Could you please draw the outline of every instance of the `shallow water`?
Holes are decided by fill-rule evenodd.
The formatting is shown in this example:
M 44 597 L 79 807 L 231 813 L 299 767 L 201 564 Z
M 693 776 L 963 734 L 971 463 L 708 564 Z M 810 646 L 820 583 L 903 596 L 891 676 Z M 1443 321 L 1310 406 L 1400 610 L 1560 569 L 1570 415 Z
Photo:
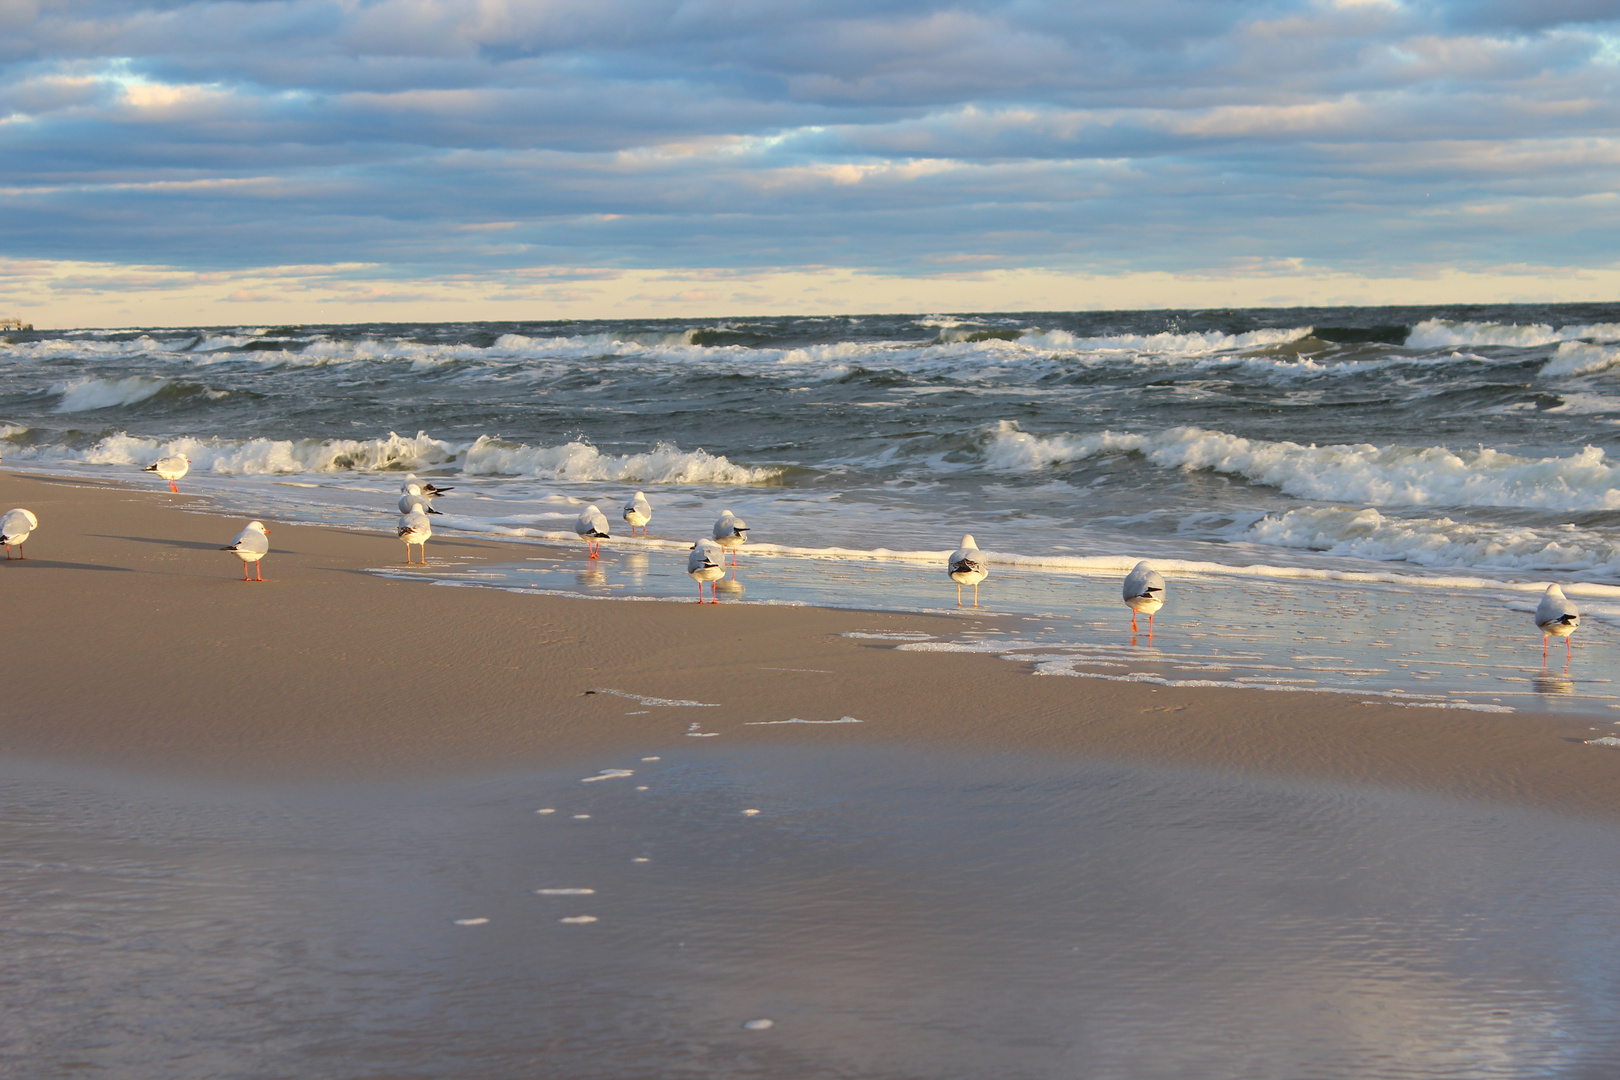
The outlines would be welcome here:
M 980 588 L 981 608 L 956 607 L 956 588 L 937 565 L 880 559 L 820 558 L 758 553 L 745 549 L 717 595 L 721 603 L 810 604 L 937 613 L 961 618 L 961 630 L 895 641 L 901 650 L 977 651 L 1037 662 L 1042 673 L 1194 685 L 1237 686 L 1283 692 L 1320 691 L 1386 702 L 1484 711 L 1533 710 L 1587 715 L 1604 723 L 1620 723 L 1620 694 L 1610 674 L 1620 670 L 1620 642 L 1607 622 L 1588 621 L 1575 640 L 1573 661 L 1557 641 L 1543 661 L 1542 639 L 1527 613 L 1539 596 L 1507 586 L 1450 588 L 1435 584 L 1287 579 L 1231 573 L 1190 573 L 1170 577 L 1167 606 L 1153 619 L 1137 618 L 1138 634 L 1120 598 L 1120 574 L 997 567 Z M 554 551 L 515 562 L 487 564 L 441 557 L 427 568 L 378 568 L 376 573 L 456 584 L 630 601 L 696 601 L 695 587 L 684 571 L 686 552 L 677 545 L 636 548 L 622 542 L 592 561 L 577 542 L 559 559 Z
M 0 1068 L 44 1079 L 100 1072 L 134 1080 L 280 1076 L 509 1078 L 518 1075 L 594 1077 L 1186 1077 L 1605 1077 L 1620 1066 L 1620 995 L 1611 979 L 1620 953 L 1620 842 L 1610 824 L 1425 796 L 1048 759 L 955 756 L 822 742 L 822 749 L 750 746 L 745 726 L 706 740 L 540 774 L 336 789 L 212 787 L 6 766 L 0 784 Z M 699 709 L 659 708 L 675 736 Z M 608 768 L 631 773 L 583 783 Z

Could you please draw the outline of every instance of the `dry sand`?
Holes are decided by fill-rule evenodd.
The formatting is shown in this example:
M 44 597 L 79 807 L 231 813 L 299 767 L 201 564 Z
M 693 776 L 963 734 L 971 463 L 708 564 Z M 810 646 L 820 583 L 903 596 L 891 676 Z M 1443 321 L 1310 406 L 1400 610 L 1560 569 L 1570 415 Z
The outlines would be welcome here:
M 377 534 L 269 521 L 272 548 L 261 583 L 244 583 L 236 556 L 221 551 L 246 521 L 210 513 L 207 500 L 162 490 L 56 479 L 0 472 L 0 509 L 27 506 L 41 519 L 24 561 L 0 562 L 6 633 L 0 656 L 0 752 L 14 757 L 260 779 L 473 772 L 585 761 L 682 743 L 689 725 L 764 746 L 897 742 L 963 751 L 1056 754 L 1379 784 L 1589 813 L 1620 812 L 1620 752 L 1582 745 L 1592 726 L 1582 719 L 1524 713 L 1500 715 L 1362 704 L 1340 695 L 1159 687 L 1032 675 L 1029 666 L 986 655 L 895 652 L 891 642 L 841 637 L 846 631 L 957 631 L 957 618 L 769 606 L 606 602 L 385 579 L 366 569 L 404 561 L 391 514 L 379 514 Z M 513 545 L 448 534 L 428 544 L 431 559 L 513 561 Z M 648 705 L 603 691 L 713 703 L 711 708 Z M 845 717 L 862 724 L 747 726 L 752 721 Z M 584 562 L 583 553 L 525 545 L 520 554 Z

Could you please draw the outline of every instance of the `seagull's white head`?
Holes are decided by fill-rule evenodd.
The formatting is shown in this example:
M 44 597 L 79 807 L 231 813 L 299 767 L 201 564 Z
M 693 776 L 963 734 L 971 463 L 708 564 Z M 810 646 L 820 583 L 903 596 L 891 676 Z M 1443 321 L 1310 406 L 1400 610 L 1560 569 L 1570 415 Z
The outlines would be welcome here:
M 268 530 L 261 521 L 253 521 L 248 524 L 247 528 L 268 535 Z
M 1559 584 L 1553 582 L 1548 588 L 1544 595 L 1554 597 L 1565 600 L 1565 596 Z
M 408 483 L 405 488 L 406 495 L 421 496 L 422 492 L 420 485 L 416 483 Z
M 959 546 L 962 548 L 972 549 L 976 549 L 977 545 L 974 537 L 970 534 L 965 534 L 962 538 Z

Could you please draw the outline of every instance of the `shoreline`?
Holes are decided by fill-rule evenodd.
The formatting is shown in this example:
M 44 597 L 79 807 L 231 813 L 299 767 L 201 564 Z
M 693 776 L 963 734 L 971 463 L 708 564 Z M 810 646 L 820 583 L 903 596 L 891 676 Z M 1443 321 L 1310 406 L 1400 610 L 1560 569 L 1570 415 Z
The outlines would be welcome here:
M 790 605 L 600 604 L 587 599 L 466 587 L 439 588 L 370 572 L 403 554 L 393 536 L 337 526 L 270 524 L 264 584 L 243 585 L 235 556 L 221 551 L 244 522 L 214 513 L 202 496 L 0 471 L 0 506 L 27 506 L 41 517 L 25 561 L 0 565 L 13 630 L 0 650 L 0 754 L 150 772 L 265 779 L 412 776 L 508 771 L 683 744 L 689 727 L 781 748 L 862 741 L 985 752 L 1029 752 L 1405 788 L 1588 814 L 1620 814 L 1620 756 L 1590 745 L 1595 719 L 1529 712 L 1498 715 L 1330 700 L 1338 695 L 1162 686 L 1037 676 L 1033 664 L 988 654 L 895 652 L 895 641 L 841 635 L 995 628 L 998 616 L 917 614 Z M 453 533 L 430 541 L 434 561 L 490 562 L 511 557 L 511 542 Z M 524 545 L 526 556 L 572 564 L 581 557 L 539 545 Z M 863 723 L 783 723 L 847 718 Z M 636 697 L 705 705 L 650 704 Z

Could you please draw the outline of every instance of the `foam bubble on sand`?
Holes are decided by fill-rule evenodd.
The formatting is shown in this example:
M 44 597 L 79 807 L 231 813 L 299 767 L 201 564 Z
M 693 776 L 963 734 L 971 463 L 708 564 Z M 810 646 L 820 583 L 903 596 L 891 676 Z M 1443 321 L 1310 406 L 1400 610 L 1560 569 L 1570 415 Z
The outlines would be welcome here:
M 579 820 L 587 820 L 591 818 L 591 814 L 574 814 L 572 819 Z
M 1118 675 L 1076 670 L 1074 658 L 1061 655 L 1015 656 L 1007 658 L 1035 662 L 1034 674 L 1097 679 L 1108 681 L 1155 684 L 1160 686 L 1180 688 L 1213 688 L 1244 689 L 1253 691 L 1352 694 L 1363 697 L 1377 697 L 1387 699 L 1379 702 L 1366 701 L 1362 704 L 1382 704 L 1425 705 L 1438 708 L 1451 708 L 1484 712 L 1516 712 L 1512 707 L 1480 703 L 1446 701 L 1433 695 L 1414 695 L 1399 689 L 1380 691 L 1346 687 L 1284 683 L 1202 679 L 1173 679 L 1145 672 Z
M 1585 740 L 1585 745 L 1596 745 L 1614 747 L 1620 748 L 1620 738 L 1610 736 L 1589 740 Z M 1613 708 L 1616 706 L 1609 706 Z
M 645 791 L 649 790 L 649 786 L 645 785 L 639 785 L 634 789 L 640 791 Z
M 610 688 L 598 688 L 586 692 L 590 694 L 609 694 L 633 700 L 644 705 L 658 707 L 719 707 L 718 703 L 705 703 L 687 700 L 667 699 L 648 697 Z
M 637 710 L 628 712 L 624 715 L 630 716 L 639 715 L 646 715 L 650 714 L 650 710 Z
M 751 1031 L 759 1031 L 768 1030 L 774 1026 L 774 1021 L 767 1018 L 759 1018 L 745 1021 L 741 1025 L 743 1029 Z
M 1035 643 L 1017 640 L 1005 641 L 988 640 L 984 641 L 958 642 L 937 641 L 917 642 L 897 646 L 897 651 L 941 652 L 962 653 L 1000 653 L 1012 650 L 1046 647 Z
M 598 922 L 598 917 L 591 915 L 580 915 L 560 918 L 558 921 L 564 924 L 586 924 Z
M 542 888 L 534 890 L 535 894 L 543 896 L 571 896 L 594 895 L 596 891 L 592 888 Z
M 750 808 L 742 811 L 743 815 L 751 817 L 761 815 L 761 810 Z
M 701 725 L 696 722 L 692 722 L 689 726 L 688 730 L 684 733 L 687 737 L 714 737 L 720 733 L 704 732 L 700 730 Z
M 476 926 L 488 924 L 490 920 L 484 917 L 458 919 L 454 921 L 454 924 L 460 926 Z
M 848 638 L 880 640 L 894 640 L 915 641 L 931 639 L 932 635 L 915 631 L 889 631 L 877 632 L 853 631 L 843 633 L 839 636 Z
M 627 769 L 606 769 L 600 771 L 599 774 L 581 779 L 582 783 L 594 782 L 633 776 L 635 771 Z
M 661 756 L 647 756 L 640 759 L 643 762 L 657 762 L 661 761 Z
M 748 722 L 744 726 L 767 726 L 787 724 L 837 724 L 862 723 L 863 721 L 849 716 L 845 716 L 835 720 L 808 720 L 797 718 L 790 718 L 783 720 Z
M 535 811 L 537 814 L 544 815 L 552 814 L 556 812 L 554 808 L 540 808 Z
M 646 857 L 632 857 L 632 863 L 648 863 L 652 860 Z

